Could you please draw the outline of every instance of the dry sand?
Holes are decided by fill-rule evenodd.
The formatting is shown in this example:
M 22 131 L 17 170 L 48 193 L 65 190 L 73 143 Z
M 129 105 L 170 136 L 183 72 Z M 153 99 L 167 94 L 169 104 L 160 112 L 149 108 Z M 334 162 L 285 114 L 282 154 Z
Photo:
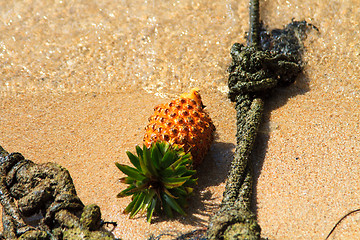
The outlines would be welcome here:
M 124 239 L 140 239 L 170 231 L 187 231 L 206 227 L 209 216 L 215 212 L 220 202 L 235 143 L 235 111 L 226 96 L 227 73 L 226 69 L 230 62 L 229 49 L 234 42 L 245 42 L 243 37 L 248 28 L 248 1 L 70 1 L 0 1 L 0 144 L 9 152 L 21 152 L 27 158 L 39 163 L 51 161 L 59 163 L 70 171 L 79 196 L 85 204 L 96 203 L 101 207 L 104 219 L 119 222 L 113 234 Z M 298 0 L 290 1 L 261 1 L 261 18 L 269 28 L 282 27 L 293 19 L 311 21 L 321 32 L 311 31 L 305 43 L 307 49 L 304 58 L 307 63 L 303 74 L 293 86 L 277 90 L 267 102 L 263 124 L 253 155 L 256 183 L 253 204 L 265 239 L 324 239 L 336 222 L 347 212 L 360 207 L 360 143 L 359 139 L 360 101 L 359 69 L 360 65 L 360 4 L 357 0 L 329 1 Z M 194 86 L 200 87 L 205 105 L 217 128 L 217 138 L 199 172 L 199 183 L 186 217 L 177 217 L 173 221 L 162 217 L 149 226 L 144 216 L 130 220 L 122 212 L 131 199 L 116 199 L 116 194 L 126 186 L 118 182 L 120 175 L 113 162 L 129 163 L 124 152 L 141 143 L 147 119 L 156 104 L 165 102 Z M 331 239 L 360 239 L 360 213 L 346 218 L 333 234 Z

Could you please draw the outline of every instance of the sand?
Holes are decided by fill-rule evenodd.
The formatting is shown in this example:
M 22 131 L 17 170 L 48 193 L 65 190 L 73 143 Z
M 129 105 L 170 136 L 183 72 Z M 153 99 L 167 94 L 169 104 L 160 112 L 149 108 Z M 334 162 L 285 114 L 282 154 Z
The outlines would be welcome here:
M 39 163 L 53 161 L 69 169 L 79 196 L 85 204 L 96 203 L 100 206 L 105 220 L 117 222 L 119 226 L 113 231 L 115 236 L 125 239 L 145 239 L 151 235 L 206 228 L 209 216 L 218 209 L 235 145 L 235 113 L 233 104 L 227 98 L 227 67 L 230 63 L 229 49 L 234 42 L 245 42 L 243 37 L 248 28 L 248 1 L 243 1 L 58 1 L 0 1 L 0 145 L 10 152 L 20 152 L 27 158 Z M 336 222 L 346 213 L 359 207 L 360 143 L 359 139 L 360 101 L 359 69 L 360 65 L 360 4 L 357 0 L 329 1 L 296 0 L 292 1 L 268 1 L 261 1 L 261 18 L 269 28 L 282 27 L 293 19 L 311 21 L 321 32 L 310 31 L 305 44 L 307 50 L 303 58 L 307 64 L 303 73 L 292 86 L 275 91 L 272 97 L 266 100 L 264 120 L 252 158 L 255 169 L 254 209 L 262 229 L 262 237 L 272 239 L 324 239 Z M 198 170 L 199 184 L 191 201 L 187 217 L 179 216 L 172 220 L 161 218 L 149 225 L 143 215 L 130 220 L 122 212 L 131 199 L 116 199 L 116 194 L 127 186 L 117 181 L 122 175 L 113 162 L 129 163 L 125 151 L 135 149 L 135 145 L 141 143 L 147 119 L 156 104 L 164 103 L 195 86 L 200 87 L 204 103 L 217 128 L 217 137 L 205 161 Z M 360 239 L 360 214 L 353 214 L 342 222 L 330 239 Z

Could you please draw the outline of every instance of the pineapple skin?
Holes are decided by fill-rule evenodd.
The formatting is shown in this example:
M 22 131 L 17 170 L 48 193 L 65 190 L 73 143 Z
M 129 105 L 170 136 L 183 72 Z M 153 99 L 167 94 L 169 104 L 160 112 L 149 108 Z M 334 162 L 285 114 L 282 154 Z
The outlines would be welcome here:
M 161 104 L 155 107 L 153 115 L 149 118 L 149 122 L 145 129 L 144 144 L 149 148 L 153 142 L 164 141 L 170 143 L 171 145 L 175 144 L 183 148 L 185 152 L 191 152 L 194 167 L 198 166 L 203 160 L 214 138 L 215 127 L 211 119 L 208 114 L 204 109 L 205 107 L 202 102 L 201 97 L 197 89 L 193 89 L 188 93 L 184 93 L 177 99 L 173 100 L 169 103 L 165 104 Z

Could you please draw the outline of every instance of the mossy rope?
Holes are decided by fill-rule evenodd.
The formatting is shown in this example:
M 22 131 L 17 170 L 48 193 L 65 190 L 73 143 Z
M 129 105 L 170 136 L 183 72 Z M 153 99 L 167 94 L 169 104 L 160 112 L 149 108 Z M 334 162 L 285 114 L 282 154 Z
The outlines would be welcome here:
M 249 159 L 257 134 L 261 122 L 264 105 L 264 99 L 272 90 L 278 86 L 288 85 L 295 81 L 296 76 L 301 70 L 301 66 L 292 58 L 283 54 L 266 51 L 261 50 L 259 35 L 260 29 L 259 0 L 250 0 L 250 28 L 247 47 L 237 43 L 232 46 L 231 53 L 233 61 L 229 68 L 230 75 L 228 80 L 229 90 L 229 98 L 235 102 L 237 131 L 236 138 L 237 143 L 233 159 L 226 184 L 220 209 L 210 220 L 207 233 L 207 239 L 246 239 L 251 240 L 260 239 L 261 229 L 256 219 L 256 215 L 251 210 L 251 201 L 253 182 L 251 165 Z

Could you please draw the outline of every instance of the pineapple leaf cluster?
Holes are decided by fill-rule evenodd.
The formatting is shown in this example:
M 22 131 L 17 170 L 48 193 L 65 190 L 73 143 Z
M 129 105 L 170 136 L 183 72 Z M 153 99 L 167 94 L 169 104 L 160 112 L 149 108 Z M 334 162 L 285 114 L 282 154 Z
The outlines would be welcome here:
M 190 153 L 185 153 L 184 150 L 176 145 L 171 145 L 166 142 L 155 142 L 148 149 L 144 144 L 142 148 L 136 145 L 136 155 L 128 151 L 126 152 L 133 167 L 117 163 L 114 164 L 127 176 L 120 179 L 121 182 L 129 185 L 126 189 L 120 192 L 116 197 L 120 197 L 132 196 L 132 200 L 129 205 L 125 208 L 124 213 L 130 214 L 130 218 L 147 211 L 147 220 L 150 224 L 154 212 L 160 214 L 164 212 L 168 217 L 173 217 L 173 211 L 177 212 L 182 215 L 186 215 L 183 208 L 187 206 L 187 198 L 193 191 L 192 186 L 198 181 L 194 177 L 196 171 L 192 169 L 192 158 Z

